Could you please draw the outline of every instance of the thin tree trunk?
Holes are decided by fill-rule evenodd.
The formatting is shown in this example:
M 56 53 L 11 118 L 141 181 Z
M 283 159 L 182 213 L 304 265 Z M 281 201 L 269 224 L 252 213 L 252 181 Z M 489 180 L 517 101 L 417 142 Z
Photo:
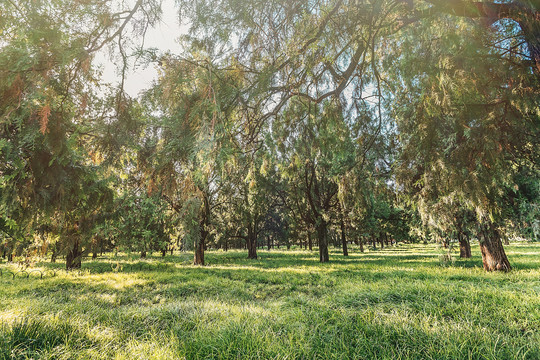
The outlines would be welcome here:
M 203 212 L 201 221 L 199 222 L 200 232 L 200 238 L 195 244 L 194 249 L 195 247 L 194 256 L 194 265 L 204 265 L 204 254 L 206 247 L 206 239 L 209 233 L 208 228 L 210 220 L 210 206 L 209 201 L 207 196 L 204 196 L 203 202 L 204 204 Z
M 57 254 L 57 245 L 56 243 L 53 247 L 51 257 L 51 263 L 55 263 L 56 262 Z
M 343 253 L 344 256 L 348 256 L 347 239 L 346 240 L 345 225 L 343 220 L 343 216 L 342 215 L 340 220 L 341 234 L 341 238 Z
M 360 237 L 358 240 L 359 246 L 360 246 L 360 250 L 363 254 L 364 250 L 363 237 Z
M 511 267 L 506 255 L 504 249 L 499 232 L 492 224 L 480 226 L 482 227 L 481 236 L 479 243 L 482 256 L 483 266 L 486 271 L 510 271 Z

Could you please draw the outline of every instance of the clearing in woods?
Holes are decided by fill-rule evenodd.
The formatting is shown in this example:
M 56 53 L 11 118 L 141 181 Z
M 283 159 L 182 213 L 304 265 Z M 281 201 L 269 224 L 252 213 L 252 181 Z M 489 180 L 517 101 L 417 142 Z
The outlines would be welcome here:
M 2 263 L 3 275 L 0 280 L 0 359 L 26 358 L 115 359 L 375 359 L 540 359 L 540 243 L 514 243 L 506 248 L 514 269 L 509 273 L 487 273 L 483 270 L 478 247 L 474 246 L 472 259 L 447 264 L 441 263 L 441 251 L 433 245 L 403 245 L 362 254 L 354 249 L 346 259 L 336 251 L 331 254 L 331 263 L 319 264 L 317 252 L 297 251 L 260 251 L 260 260 L 248 260 L 243 251 L 207 252 L 207 267 L 191 266 L 191 253 L 164 257 L 153 257 L 143 262 L 130 256 L 106 257 L 83 262 L 83 271 L 78 273 L 44 272 L 45 276 L 18 274 L 15 278 L 6 270 L 17 268 Z M 57 264 L 42 263 L 35 266 L 43 271 Z

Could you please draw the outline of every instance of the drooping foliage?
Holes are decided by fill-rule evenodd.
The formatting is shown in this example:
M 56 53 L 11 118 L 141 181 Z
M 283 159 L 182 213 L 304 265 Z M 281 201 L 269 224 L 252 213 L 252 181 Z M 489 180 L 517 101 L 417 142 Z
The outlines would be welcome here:
M 399 241 L 439 241 L 445 246 L 458 241 L 462 257 L 470 257 L 470 242 L 479 239 L 485 270 L 511 270 L 502 244 L 509 236 L 538 239 L 539 218 L 539 36 L 538 5 L 532 1 L 339 0 L 205 1 L 177 1 L 178 16 L 190 29 L 179 37 L 180 50 L 175 53 L 141 47 L 146 29 L 159 21 L 160 7 L 158 1 L 8 1 L 0 4 L 0 226 L 2 251 L 10 256 L 47 242 L 54 256 L 65 253 L 68 268 L 80 266 L 80 259 L 88 253 L 111 248 L 141 252 L 179 248 L 194 251 L 194 263 L 203 265 L 206 248 L 246 247 L 249 258 L 258 259 L 257 247 L 291 246 L 318 247 L 320 262 L 330 261 L 328 247 L 335 243 L 347 256 L 350 245 L 384 247 Z M 156 67 L 159 74 L 152 87 L 137 99 L 130 98 L 122 89 L 129 70 L 136 61 Z M 95 58 L 106 51 L 118 63 L 119 84 L 105 85 Z

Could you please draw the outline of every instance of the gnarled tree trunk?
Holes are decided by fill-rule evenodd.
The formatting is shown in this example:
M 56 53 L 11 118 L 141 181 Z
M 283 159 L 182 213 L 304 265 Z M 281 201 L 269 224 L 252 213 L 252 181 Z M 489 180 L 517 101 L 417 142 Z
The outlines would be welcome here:
M 480 237 L 479 242 L 482 256 L 483 266 L 486 271 L 510 271 L 511 267 L 506 255 L 504 249 L 499 232 L 492 223 L 488 225 L 481 225 Z

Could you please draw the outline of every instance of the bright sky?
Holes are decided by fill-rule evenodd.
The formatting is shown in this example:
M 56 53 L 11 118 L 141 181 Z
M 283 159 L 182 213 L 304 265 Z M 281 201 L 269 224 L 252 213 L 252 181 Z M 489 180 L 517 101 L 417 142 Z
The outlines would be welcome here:
M 162 20 L 155 28 L 149 28 L 146 34 L 144 46 L 147 48 L 156 48 L 163 52 L 168 51 L 175 53 L 179 53 L 180 48 L 178 42 L 179 35 L 187 33 L 187 26 L 179 26 L 178 13 L 174 4 L 174 0 L 163 0 L 162 9 L 163 9 Z M 154 64 L 144 69 L 140 64 L 135 69 L 131 69 L 126 79 L 125 86 L 125 90 L 130 96 L 135 97 L 142 91 L 149 88 L 157 77 L 157 71 Z M 96 61 L 104 66 L 103 81 L 113 84 L 119 83 L 120 78 L 116 71 L 115 66 L 103 55 L 97 57 Z

